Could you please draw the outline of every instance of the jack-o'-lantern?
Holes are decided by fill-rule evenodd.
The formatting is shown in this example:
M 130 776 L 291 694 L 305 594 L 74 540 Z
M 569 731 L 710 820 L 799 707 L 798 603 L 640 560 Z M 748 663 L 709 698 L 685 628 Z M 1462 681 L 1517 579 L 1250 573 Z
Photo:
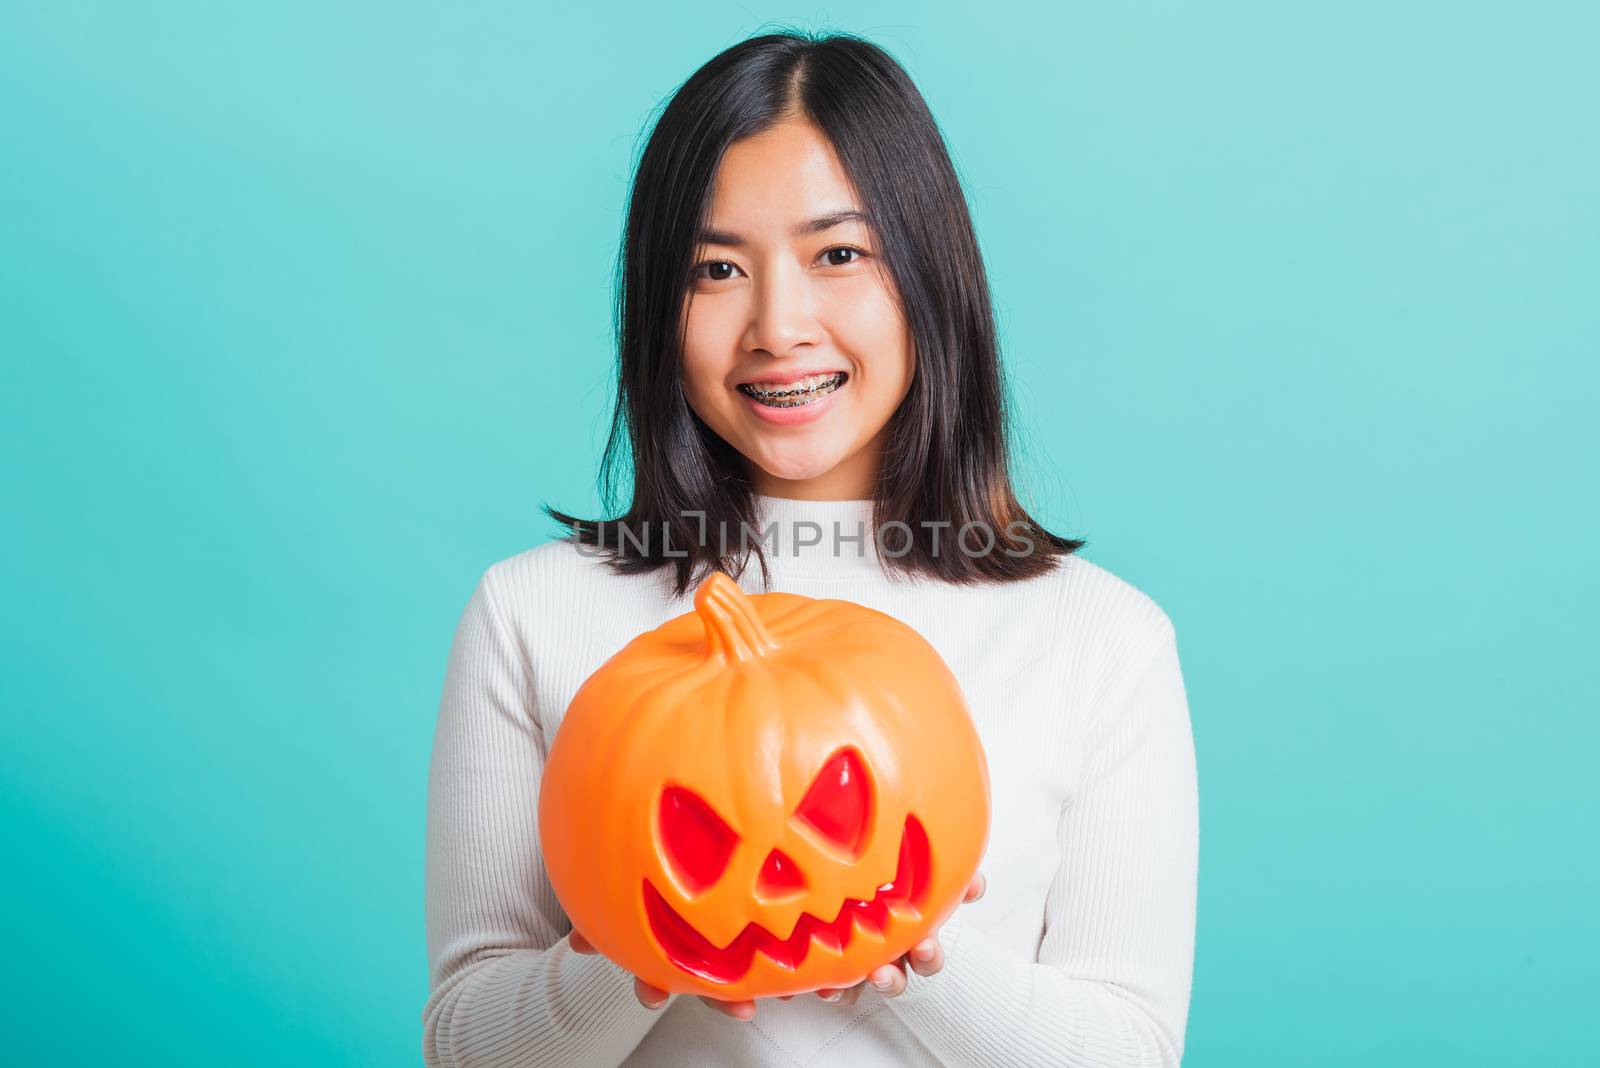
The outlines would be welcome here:
M 959 685 L 938 652 L 917 631 L 888 615 L 849 601 L 776 593 L 748 595 L 719 570 L 697 587 L 693 609 L 633 639 L 591 675 L 576 692 L 547 754 L 539 798 L 539 841 L 553 889 L 577 930 L 608 958 L 660 989 L 735 1000 L 849 986 L 910 949 L 957 908 L 987 845 L 990 805 L 987 763 Z

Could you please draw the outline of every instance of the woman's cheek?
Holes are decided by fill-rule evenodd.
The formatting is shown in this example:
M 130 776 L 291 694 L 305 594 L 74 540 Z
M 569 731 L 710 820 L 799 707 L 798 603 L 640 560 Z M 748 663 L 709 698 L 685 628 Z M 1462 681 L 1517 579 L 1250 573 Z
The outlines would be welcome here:
M 875 276 L 863 274 L 831 291 L 829 295 L 829 329 L 835 342 L 846 355 L 868 369 L 882 372 L 890 369 L 890 364 L 903 363 L 909 350 L 908 332 L 900 310 Z
M 733 369 L 737 342 L 737 331 L 730 328 L 725 315 L 719 316 L 716 309 L 707 308 L 703 311 L 692 310 L 686 323 L 683 371 L 689 390 L 702 405 L 725 403 L 723 384 Z

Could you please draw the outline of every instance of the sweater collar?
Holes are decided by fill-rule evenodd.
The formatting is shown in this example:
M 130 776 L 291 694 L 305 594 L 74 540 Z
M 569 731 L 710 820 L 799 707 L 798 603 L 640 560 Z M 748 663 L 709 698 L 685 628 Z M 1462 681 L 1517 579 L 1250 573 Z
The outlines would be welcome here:
M 835 575 L 859 577 L 865 574 L 881 574 L 880 556 L 874 535 L 872 500 L 805 500 L 752 494 L 758 521 L 750 539 L 759 539 L 773 575 Z

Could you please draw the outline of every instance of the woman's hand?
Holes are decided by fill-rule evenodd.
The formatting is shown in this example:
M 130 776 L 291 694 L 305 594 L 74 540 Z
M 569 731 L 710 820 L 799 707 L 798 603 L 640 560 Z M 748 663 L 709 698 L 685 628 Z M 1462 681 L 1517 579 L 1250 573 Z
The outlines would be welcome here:
M 920 975 L 933 975 L 943 967 L 944 959 L 936 930 L 902 957 L 875 970 L 867 979 L 886 996 L 894 996 L 904 991 L 906 981 L 904 967 L 906 961 Z M 755 1015 L 756 1007 L 754 1000 L 727 1001 L 701 996 L 701 1000 L 718 1011 L 738 1020 L 747 1021 Z M 658 1011 L 671 996 L 666 992 L 634 976 L 635 997 L 647 1008 Z M 824 1000 L 839 1004 L 855 1003 L 866 981 L 846 989 L 823 988 L 814 992 Z M 986 888 L 986 878 L 981 872 L 975 875 L 962 899 L 964 904 L 980 899 Z M 593 954 L 599 952 L 574 927 L 569 936 L 569 941 L 574 953 Z M 778 1000 L 790 1000 L 794 995 L 780 995 Z
M 815 993 L 824 1000 L 837 1004 L 853 1004 L 869 981 L 885 997 L 897 996 L 906 988 L 906 974 L 904 968 L 907 963 L 919 975 L 930 976 L 941 970 L 944 965 L 944 953 L 938 938 L 937 929 L 897 960 L 873 970 L 866 981 L 844 989 L 819 988 Z M 974 876 L 962 899 L 963 904 L 979 900 L 986 890 L 986 877 L 980 872 Z

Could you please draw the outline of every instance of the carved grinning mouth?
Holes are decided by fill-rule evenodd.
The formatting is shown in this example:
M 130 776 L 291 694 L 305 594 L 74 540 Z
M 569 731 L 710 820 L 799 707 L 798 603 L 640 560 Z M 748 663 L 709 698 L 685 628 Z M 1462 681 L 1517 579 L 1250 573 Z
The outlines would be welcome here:
M 664 952 L 679 968 L 714 982 L 731 983 L 746 975 L 757 951 L 785 968 L 796 969 L 805 959 L 813 939 L 842 952 L 849 945 L 856 926 L 881 935 L 889 917 L 891 903 L 920 913 L 926 897 L 930 859 L 929 841 L 919 820 L 908 815 L 903 832 L 894 880 L 879 886 L 871 902 L 846 897 L 833 920 L 825 920 L 803 911 L 788 939 L 780 939 L 753 921 L 726 947 L 716 947 L 668 904 L 647 878 L 643 881 L 643 895 L 651 930 Z

